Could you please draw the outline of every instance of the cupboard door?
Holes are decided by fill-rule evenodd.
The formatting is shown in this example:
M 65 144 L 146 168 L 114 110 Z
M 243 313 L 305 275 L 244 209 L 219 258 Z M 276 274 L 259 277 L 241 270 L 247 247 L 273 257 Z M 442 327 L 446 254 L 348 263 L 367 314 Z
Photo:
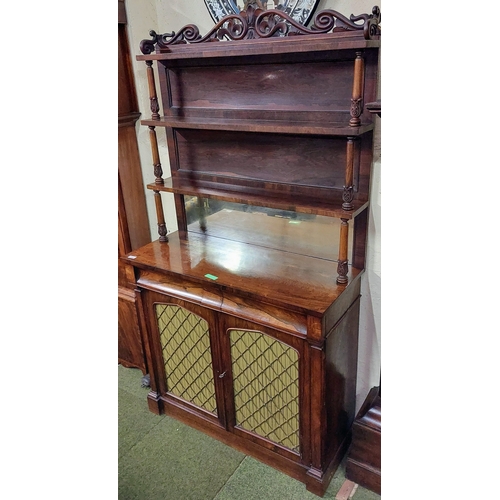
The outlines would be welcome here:
M 230 414 L 228 419 L 233 432 L 251 439 L 268 448 L 296 460 L 300 453 L 300 377 L 299 372 L 300 344 L 294 339 L 282 333 L 259 327 L 248 322 L 229 318 L 225 319 L 224 337 L 226 357 L 224 363 L 228 369 L 226 390 L 228 394 L 227 405 Z
M 237 427 L 254 433 L 295 452 L 299 452 L 299 385 L 298 352 L 289 346 L 258 331 L 248 331 L 232 329 L 228 331 L 230 339 L 234 396 L 235 422 Z
M 199 315 L 178 304 L 168 303 L 155 303 L 154 307 L 166 379 L 166 392 L 218 417 L 217 403 L 213 367 L 213 356 L 210 338 L 209 322 Z

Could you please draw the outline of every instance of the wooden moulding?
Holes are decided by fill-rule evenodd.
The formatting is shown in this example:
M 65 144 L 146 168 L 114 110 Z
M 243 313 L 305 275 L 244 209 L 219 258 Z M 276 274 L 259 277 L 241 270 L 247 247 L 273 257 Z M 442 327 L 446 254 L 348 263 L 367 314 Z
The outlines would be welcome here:
M 292 335 L 303 338 L 307 335 L 305 315 L 299 314 L 225 291 L 221 291 L 214 285 L 189 282 L 182 277 L 170 276 L 151 271 L 141 271 L 137 283 L 142 288 L 164 294 L 223 313 L 246 320 L 250 320 L 264 326 L 270 326 L 286 332 Z

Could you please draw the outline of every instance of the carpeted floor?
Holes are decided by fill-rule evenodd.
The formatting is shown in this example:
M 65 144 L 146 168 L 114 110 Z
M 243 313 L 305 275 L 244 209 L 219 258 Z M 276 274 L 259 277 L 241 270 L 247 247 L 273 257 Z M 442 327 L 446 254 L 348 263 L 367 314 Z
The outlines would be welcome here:
M 210 437 L 167 416 L 156 416 L 148 410 L 146 399 L 149 389 L 141 387 L 142 374 L 140 370 L 118 366 L 119 412 L 119 476 L 118 480 L 119 500 L 319 500 L 317 496 L 307 491 L 303 484 L 266 465 L 227 446 Z M 325 495 L 325 499 L 334 499 L 345 479 L 343 463 L 337 471 Z M 380 496 L 359 486 L 352 500 L 380 500 Z

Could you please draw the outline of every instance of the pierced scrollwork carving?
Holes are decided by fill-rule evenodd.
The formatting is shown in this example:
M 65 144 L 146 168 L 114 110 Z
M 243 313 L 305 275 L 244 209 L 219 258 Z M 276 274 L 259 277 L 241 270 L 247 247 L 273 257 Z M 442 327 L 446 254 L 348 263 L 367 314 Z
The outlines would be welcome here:
M 154 30 L 150 31 L 151 40 L 143 40 L 140 44 L 140 49 L 143 54 L 150 54 L 156 50 L 160 52 L 167 50 L 170 45 L 193 43 L 217 42 L 225 38 L 235 41 L 246 39 L 277 37 L 299 35 L 314 35 L 342 31 L 363 31 L 365 39 L 371 39 L 380 35 L 380 10 L 378 6 L 373 7 L 371 14 L 352 15 L 348 18 L 334 10 L 323 10 L 317 14 L 311 28 L 307 28 L 279 9 L 262 10 L 257 2 L 248 2 L 244 10 L 237 14 L 228 15 L 223 18 L 204 36 L 200 35 L 198 27 L 192 24 L 184 26 L 181 31 L 158 35 Z

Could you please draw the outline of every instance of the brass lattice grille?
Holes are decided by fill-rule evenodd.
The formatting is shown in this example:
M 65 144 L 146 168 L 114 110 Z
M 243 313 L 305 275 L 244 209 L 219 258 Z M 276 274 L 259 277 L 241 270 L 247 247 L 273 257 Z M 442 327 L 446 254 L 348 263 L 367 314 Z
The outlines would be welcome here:
M 160 334 L 168 391 L 179 397 L 211 412 L 217 415 L 217 410 L 208 324 L 204 319 L 179 306 L 174 305 L 156 304 L 156 313 Z
M 292 348 L 260 332 L 236 330 L 231 330 L 230 334 L 236 421 L 237 426 L 255 433 L 294 451 L 299 452 L 299 418 L 298 353 Z

